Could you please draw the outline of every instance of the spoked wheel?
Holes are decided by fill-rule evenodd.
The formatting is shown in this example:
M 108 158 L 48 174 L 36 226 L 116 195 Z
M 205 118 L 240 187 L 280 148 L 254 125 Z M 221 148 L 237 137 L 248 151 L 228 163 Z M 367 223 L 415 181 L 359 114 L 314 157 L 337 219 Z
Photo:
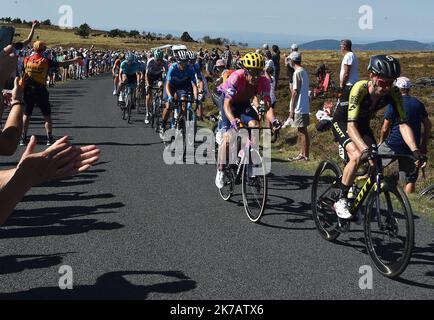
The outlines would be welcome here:
M 331 161 L 324 161 L 319 166 L 315 174 L 312 189 L 311 201 L 312 205 L 312 213 L 317 229 L 323 238 L 328 241 L 333 241 L 337 239 L 340 234 L 339 229 L 339 221 L 337 216 L 333 207 L 334 203 L 338 200 L 340 194 L 339 183 L 342 177 L 342 172 L 339 166 L 335 163 Z
M 193 110 L 187 110 L 187 120 L 186 124 L 187 124 L 186 136 L 186 140 L 189 146 L 190 147 L 194 147 L 195 143 L 195 138 L 197 130 L 197 125 L 194 114 Z
M 126 104 L 121 106 L 122 110 L 122 115 L 123 113 L 122 119 L 125 120 L 127 119 L 127 104 L 125 103 Z
M 150 122 L 151 128 L 158 128 L 158 123 L 156 127 L 156 115 L 158 103 L 156 99 L 153 100 L 151 115 L 150 116 Z
M 219 193 L 221 197 L 224 201 L 229 201 L 231 198 L 234 192 L 235 186 L 235 182 L 236 176 L 235 178 L 235 173 L 230 167 L 228 165 L 224 172 L 224 187 L 221 189 L 219 189 Z
M 129 96 L 128 94 L 126 106 L 127 122 L 130 123 L 131 123 L 131 112 L 132 108 L 133 100 L 130 94 Z
M 408 265 L 410 260 L 414 244 L 414 224 L 412 210 L 408 198 L 402 189 L 398 185 L 391 188 L 383 188 L 378 199 L 376 192 L 371 192 L 367 202 L 364 227 L 367 249 L 376 267 L 381 274 L 389 278 L 395 278 L 404 272 Z
M 432 184 L 432 185 L 428 187 L 421 191 L 420 195 L 421 197 L 425 197 L 429 199 L 430 200 L 434 200 L 434 184 Z
M 248 161 L 243 165 L 242 182 L 242 192 L 245 211 L 251 222 L 259 222 L 265 210 L 267 199 L 268 191 L 267 174 L 265 165 L 262 158 L 257 150 L 251 148 L 250 153 L 250 161 Z
M 177 121 L 175 138 L 176 144 L 176 150 L 182 150 L 181 154 L 177 152 L 177 155 L 178 159 L 182 159 L 184 163 L 186 159 L 186 136 L 185 119 L 184 117 L 180 115 L 178 121 Z

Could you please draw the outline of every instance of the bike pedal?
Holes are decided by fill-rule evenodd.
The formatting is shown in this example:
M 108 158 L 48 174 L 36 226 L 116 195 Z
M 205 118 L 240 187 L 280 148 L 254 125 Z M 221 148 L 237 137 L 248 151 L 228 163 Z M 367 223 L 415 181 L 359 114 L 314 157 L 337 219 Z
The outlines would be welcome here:
M 344 219 L 338 218 L 338 222 L 337 231 L 341 233 L 345 233 L 349 231 L 351 223 L 351 219 Z

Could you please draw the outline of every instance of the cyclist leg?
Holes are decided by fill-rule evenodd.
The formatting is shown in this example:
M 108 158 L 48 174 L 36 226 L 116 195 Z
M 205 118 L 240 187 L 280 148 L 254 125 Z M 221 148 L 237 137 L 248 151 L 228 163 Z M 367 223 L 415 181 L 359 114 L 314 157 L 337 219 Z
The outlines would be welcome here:
M 349 160 L 344 169 L 342 179 L 339 186 L 340 191 L 339 200 L 334 205 L 335 210 L 337 214 L 341 218 L 346 219 L 350 219 L 352 216 L 349 210 L 348 197 L 349 190 L 350 190 L 355 178 L 355 175 L 360 164 L 362 153 L 352 141 L 348 135 L 347 130 L 347 122 L 333 122 L 332 131 L 336 139 L 342 147 L 346 150 Z

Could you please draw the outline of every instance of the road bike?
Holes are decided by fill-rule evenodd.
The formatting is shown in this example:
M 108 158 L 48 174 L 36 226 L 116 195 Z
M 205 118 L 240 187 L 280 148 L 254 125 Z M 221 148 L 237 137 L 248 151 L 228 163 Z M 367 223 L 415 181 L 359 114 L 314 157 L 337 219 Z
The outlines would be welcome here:
M 151 110 L 148 110 L 150 123 L 150 126 L 155 129 L 156 132 L 158 132 L 162 119 L 162 111 L 164 107 L 163 96 L 163 83 L 158 82 L 157 86 L 152 87 L 150 90 L 152 90 L 152 105 Z
M 171 143 L 172 143 L 174 139 L 177 143 L 182 143 L 182 161 L 185 162 L 187 155 L 187 146 L 194 148 L 195 144 L 195 139 L 197 131 L 197 121 L 196 114 L 197 104 L 194 99 L 192 94 L 187 94 L 186 100 L 179 100 L 179 99 L 171 101 L 171 115 L 170 128 L 175 130 L 175 135 L 170 139 L 164 139 L 166 146 Z
M 266 166 L 256 144 L 252 143 L 251 134 L 251 130 L 263 130 L 266 128 L 241 128 L 241 130 L 247 130 L 248 134 L 248 138 L 245 144 L 241 149 L 241 142 L 237 140 L 237 150 L 234 151 L 238 156 L 236 163 L 226 165 L 224 171 L 224 184 L 223 188 L 219 189 L 219 194 L 224 201 L 229 201 L 234 193 L 236 185 L 242 185 L 242 195 L 244 208 L 249 220 L 256 223 L 260 221 L 264 213 L 266 206 L 268 194 L 268 182 Z M 220 160 L 217 160 L 217 167 L 219 167 Z M 236 153 L 239 149 L 241 151 Z
M 375 158 L 375 166 L 369 167 L 367 175 L 361 174 L 350 190 L 354 196 L 349 199 L 351 204 L 350 211 L 354 217 L 364 220 L 363 225 L 366 248 L 378 271 L 383 275 L 389 278 L 395 278 L 404 272 L 408 265 L 411 257 L 414 244 L 414 225 L 412 208 L 406 194 L 397 183 L 384 178 L 382 159 L 396 160 L 405 158 L 409 158 L 415 161 L 414 156 L 404 155 L 385 155 L 377 154 Z M 334 161 L 328 160 L 322 162 L 316 171 L 312 187 L 312 214 L 317 228 L 321 236 L 328 241 L 334 241 L 342 234 L 348 232 L 352 221 L 338 218 L 334 209 L 334 204 L 339 200 L 340 192 L 339 187 L 343 172 Z M 348 158 L 345 154 L 346 163 Z
M 118 105 L 120 105 L 123 114 L 122 119 L 128 121 L 128 123 L 131 123 L 131 112 L 135 107 L 136 101 L 135 96 L 136 84 L 132 83 L 126 83 L 124 90 L 119 94 L 123 97 L 118 100 Z

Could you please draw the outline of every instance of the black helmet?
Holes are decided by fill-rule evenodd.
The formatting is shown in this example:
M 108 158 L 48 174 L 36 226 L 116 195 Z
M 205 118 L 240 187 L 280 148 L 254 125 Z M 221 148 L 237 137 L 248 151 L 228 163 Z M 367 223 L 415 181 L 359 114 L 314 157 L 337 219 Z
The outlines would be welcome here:
M 368 69 L 368 71 L 380 76 L 388 78 L 393 79 L 400 77 L 401 73 L 401 69 L 399 60 L 391 56 L 383 55 L 377 55 L 371 57 L 370 63 Z

